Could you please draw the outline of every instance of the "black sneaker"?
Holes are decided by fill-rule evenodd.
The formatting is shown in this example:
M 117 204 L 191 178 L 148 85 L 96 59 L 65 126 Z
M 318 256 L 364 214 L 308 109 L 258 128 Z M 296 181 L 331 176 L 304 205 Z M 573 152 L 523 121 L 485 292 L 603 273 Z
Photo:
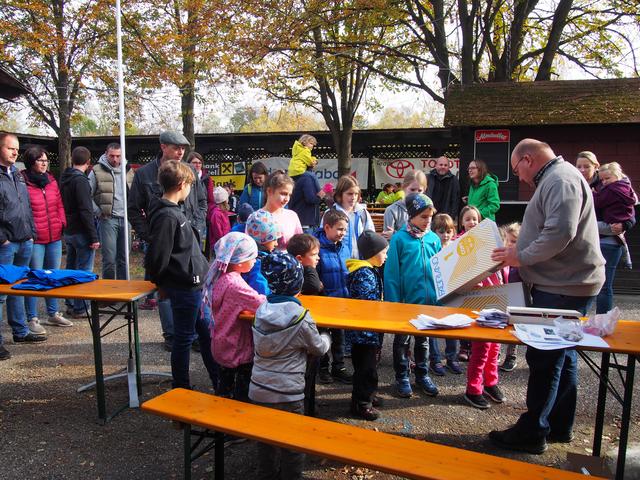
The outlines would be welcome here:
M 30 343 L 43 342 L 47 340 L 47 337 L 44 335 L 35 335 L 32 333 L 28 333 L 27 335 L 23 337 L 19 337 L 13 336 L 13 339 L 14 343 Z
M 490 407 L 489 403 L 486 398 L 482 395 L 472 395 L 465 392 L 464 398 L 469 404 L 476 408 L 481 409 L 487 409 Z
M 374 394 L 371 399 L 373 407 L 380 407 L 384 406 L 384 399 Z
M 320 369 L 318 376 L 318 379 L 319 383 L 324 384 L 330 384 L 334 382 L 334 379 L 329 370 L 324 369 Z
M 351 412 L 355 416 L 363 419 L 369 421 L 375 421 L 380 417 L 380 413 L 377 409 L 372 406 L 366 406 L 359 404 L 356 402 L 352 402 Z
M 198 339 L 194 340 L 191 346 L 192 350 L 195 352 L 200 353 L 201 351 L 201 349 L 200 344 Z
M 571 443 L 574 438 L 573 432 L 563 433 L 559 433 L 551 432 L 546 436 L 546 441 L 550 443 Z
M 492 386 L 484 386 L 484 394 L 496 403 L 502 403 L 505 401 L 505 397 L 497 385 Z
M 441 362 L 437 362 L 431 361 L 429 367 L 429 369 L 434 375 L 439 376 L 445 376 L 446 372 L 444 367 L 442 363 Z
M 2 345 L 0 345 L 0 361 L 5 360 L 7 360 L 11 358 L 11 353 Z
M 508 372 L 512 371 L 516 368 L 517 364 L 517 357 L 514 355 L 510 355 L 506 357 L 504 362 L 500 365 L 499 369 L 502 371 Z
M 447 360 L 446 367 L 449 371 L 457 375 L 459 375 L 463 373 L 464 372 L 459 362 L 455 360 Z
M 524 452 L 532 454 L 542 454 L 547 448 L 547 444 L 545 438 L 532 438 L 522 434 L 522 432 L 517 430 L 515 426 L 503 431 L 491 431 L 489 434 L 489 439 L 497 446 L 505 449 Z
M 337 370 L 332 370 L 331 373 L 332 377 L 339 382 L 346 384 L 352 384 L 352 375 L 347 372 L 346 368 L 342 368 Z

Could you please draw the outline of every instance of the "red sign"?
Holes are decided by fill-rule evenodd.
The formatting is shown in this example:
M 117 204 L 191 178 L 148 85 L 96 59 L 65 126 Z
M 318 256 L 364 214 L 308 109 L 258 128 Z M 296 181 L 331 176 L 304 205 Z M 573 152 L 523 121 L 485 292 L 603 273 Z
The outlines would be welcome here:
M 510 138 L 510 130 L 475 130 L 475 143 L 504 143 L 509 142 Z

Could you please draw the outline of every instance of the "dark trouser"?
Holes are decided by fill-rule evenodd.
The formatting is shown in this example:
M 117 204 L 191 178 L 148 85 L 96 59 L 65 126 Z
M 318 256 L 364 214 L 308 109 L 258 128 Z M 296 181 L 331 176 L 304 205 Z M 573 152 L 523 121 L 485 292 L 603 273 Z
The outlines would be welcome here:
M 372 397 L 378 387 L 377 356 L 378 345 L 356 344 L 352 345 L 352 361 L 354 369 L 353 376 L 353 380 L 352 401 L 364 407 L 371 408 Z
M 305 458 L 305 454 L 258 442 L 256 446 L 257 454 L 258 471 L 256 477 L 258 480 L 297 480 L 302 478 L 302 474 Z M 293 413 L 303 414 L 303 400 L 284 403 L 257 403 L 260 405 Z
M 187 290 L 169 288 L 165 290 L 171 302 L 172 315 L 175 320 L 171 359 L 171 364 L 174 388 L 191 388 L 189 373 L 191 346 L 194 336 L 197 332 L 200 343 L 202 358 L 215 390 L 218 374 L 218 368 L 211 351 L 210 318 L 201 316 L 200 311 L 202 296 L 201 290 Z
M 449 362 L 457 361 L 458 351 L 459 345 L 459 341 L 455 339 L 445 339 L 445 357 L 448 363 Z M 438 342 L 439 338 L 429 338 L 429 345 L 430 349 L 429 354 L 429 360 L 432 362 L 437 363 L 441 362 L 441 353 L 440 348 Z
M 624 246 L 620 244 L 600 243 L 601 252 L 606 261 L 605 270 L 605 282 L 597 296 L 596 301 L 596 314 L 606 313 L 613 308 L 613 283 L 615 276 L 616 269 L 624 250 Z
M 527 412 L 521 415 L 517 423 L 517 428 L 528 438 L 545 438 L 552 430 L 555 435 L 569 434 L 572 430 L 575 416 L 577 393 L 577 352 L 573 349 L 567 349 L 543 351 L 528 346 L 526 356 L 530 371 L 527 392 Z M 585 314 L 587 306 L 593 297 L 579 297 L 555 294 L 543 292 L 534 288 L 532 291 L 533 307 L 573 309 Z
M 304 414 L 308 416 L 315 416 L 315 399 L 316 377 L 320 362 L 320 357 L 309 355 L 307 357 L 307 363 L 305 372 L 304 407 Z
M 344 369 L 344 354 L 345 350 L 344 341 L 344 329 L 328 329 L 332 339 L 331 343 L 332 371 L 338 371 Z M 327 353 L 321 358 L 320 365 L 320 370 L 329 370 L 329 354 Z
M 393 362 L 396 380 L 400 380 L 405 378 L 409 378 L 409 361 L 407 353 L 407 346 L 410 340 L 410 335 L 401 335 L 395 334 L 393 344 Z M 429 341 L 428 337 L 420 336 L 414 336 L 414 348 L 415 374 L 416 378 L 420 379 L 428 374 L 427 359 L 429 352 Z
M 234 368 L 230 368 L 219 366 L 219 378 L 218 387 L 216 392 L 220 397 L 232 398 L 239 401 L 249 402 L 248 393 L 253 363 L 247 363 Z

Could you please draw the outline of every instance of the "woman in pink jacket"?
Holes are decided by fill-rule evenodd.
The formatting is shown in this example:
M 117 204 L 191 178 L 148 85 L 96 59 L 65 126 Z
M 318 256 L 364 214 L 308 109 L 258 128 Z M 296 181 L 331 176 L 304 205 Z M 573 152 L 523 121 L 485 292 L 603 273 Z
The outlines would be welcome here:
M 63 230 L 66 225 L 66 217 L 58 185 L 55 179 L 47 170 L 49 162 L 46 151 L 41 147 L 35 146 L 27 149 L 22 156 L 26 168 L 22 173 L 28 190 L 36 231 L 36 237 L 34 242 L 30 268 L 35 269 L 60 269 L 62 254 L 62 244 L 61 239 Z M 68 327 L 74 325 L 64 317 L 58 310 L 58 299 L 52 298 L 46 298 L 47 321 L 42 322 L 53 326 Z M 25 304 L 29 327 L 32 332 L 38 334 L 45 334 L 45 329 L 41 326 L 38 318 L 37 297 L 25 297 Z

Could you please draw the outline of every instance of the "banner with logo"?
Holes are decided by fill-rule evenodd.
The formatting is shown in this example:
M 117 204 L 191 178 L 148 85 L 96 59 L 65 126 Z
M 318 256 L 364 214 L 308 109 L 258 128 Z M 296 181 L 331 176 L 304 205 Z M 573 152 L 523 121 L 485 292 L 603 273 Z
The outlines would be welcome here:
M 206 169 L 214 183 L 214 187 L 223 185 L 229 183 L 233 184 L 234 190 L 242 190 L 245 184 L 246 170 L 245 162 L 231 162 L 210 163 L 206 165 Z
M 375 189 L 382 189 L 385 184 L 389 183 L 394 184 L 398 182 L 402 182 L 404 177 L 409 171 L 422 170 L 427 175 L 435 166 L 438 158 L 411 158 L 387 159 L 373 158 L 374 167 Z M 454 175 L 458 176 L 460 160 L 456 158 L 449 159 L 451 171 Z
M 331 183 L 335 186 L 338 180 L 338 163 L 337 159 L 330 159 L 320 158 L 316 167 L 313 172 L 318 178 L 321 187 L 327 183 Z M 357 178 L 362 189 L 368 189 L 368 158 L 352 158 L 351 163 L 351 175 Z M 279 169 L 287 171 L 291 157 L 270 157 L 264 159 L 258 160 L 264 163 L 269 173 Z

